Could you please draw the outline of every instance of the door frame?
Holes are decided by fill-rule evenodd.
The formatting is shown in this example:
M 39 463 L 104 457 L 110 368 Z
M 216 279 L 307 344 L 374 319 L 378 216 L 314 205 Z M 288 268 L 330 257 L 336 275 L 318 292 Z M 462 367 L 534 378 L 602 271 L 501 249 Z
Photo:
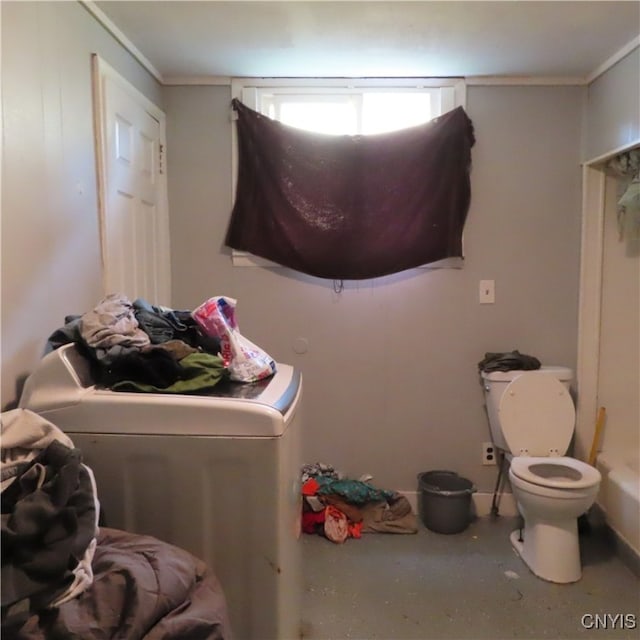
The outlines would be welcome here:
M 108 226 L 107 215 L 107 154 L 105 92 L 104 82 L 108 79 L 116 83 L 143 107 L 160 124 L 160 150 L 158 184 L 158 198 L 157 209 L 159 217 L 159 232 L 160 254 L 165 257 L 160 262 L 161 271 L 158 275 L 162 292 L 162 304 L 171 306 L 171 277 L 170 254 L 169 215 L 167 183 L 166 140 L 166 114 L 97 54 L 93 53 L 91 57 L 92 71 L 93 112 L 99 221 L 103 296 L 113 292 L 107 290 L 109 271 L 107 257 L 107 230 Z
M 602 300 L 602 283 L 603 277 L 605 194 L 607 178 L 602 165 L 608 160 L 640 145 L 639 139 L 583 163 L 581 261 L 578 318 L 577 379 L 578 390 L 575 441 L 575 456 L 585 461 L 589 454 L 594 434 L 598 403 Z

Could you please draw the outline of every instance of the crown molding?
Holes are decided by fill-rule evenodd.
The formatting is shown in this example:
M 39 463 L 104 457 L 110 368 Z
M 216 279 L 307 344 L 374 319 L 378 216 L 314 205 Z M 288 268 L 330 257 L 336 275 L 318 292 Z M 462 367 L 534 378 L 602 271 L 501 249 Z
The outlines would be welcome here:
M 550 86 L 585 85 L 586 81 L 584 77 L 566 76 L 559 77 L 551 76 L 468 76 L 463 79 L 468 86 L 520 86 L 524 85 L 537 86 Z M 439 78 L 411 77 L 393 77 L 377 78 L 369 76 L 361 78 L 333 78 L 313 76 L 292 78 L 288 77 L 279 77 L 259 78 L 271 83 L 275 80 L 286 80 L 288 84 L 296 84 L 304 85 L 313 80 L 333 81 L 341 85 L 351 80 L 362 82 L 369 80 L 387 80 L 392 84 L 394 80 L 411 82 L 429 80 L 433 81 L 428 86 L 441 86 L 438 82 Z M 226 86 L 232 84 L 233 78 L 222 76 L 173 76 L 164 78 L 163 84 L 168 86 L 211 85 Z
M 638 35 L 598 67 L 586 77 L 586 84 L 591 84 L 596 79 L 611 68 L 630 53 L 640 46 L 640 35 Z
M 469 76 L 465 78 L 467 86 L 550 86 L 584 85 L 586 83 L 585 78 L 573 76 Z
M 207 85 L 216 86 L 230 86 L 232 81 L 231 77 L 221 76 L 208 76 L 169 76 L 164 78 L 163 84 L 167 86 Z
M 142 53 L 116 25 L 97 6 L 93 1 L 87 0 L 79 0 L 80 4 L 115 38 L 142 66 L 162 84 L 165 84 L 162 75 Z

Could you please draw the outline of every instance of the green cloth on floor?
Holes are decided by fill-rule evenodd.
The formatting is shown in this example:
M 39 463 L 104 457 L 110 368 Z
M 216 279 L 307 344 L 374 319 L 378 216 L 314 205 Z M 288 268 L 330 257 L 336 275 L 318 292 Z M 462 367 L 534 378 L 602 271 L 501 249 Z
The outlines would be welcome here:
M 315 478 L 320 486 L 317 491 L 318 495 L 336 494 L 342 497 L 348 502 L 352 504 L 360 505 L 374 501 L 387 501 L 395 496 L 397 492 L 376 488 L 369 484 L 361 481 L 345 479 L 339 480 L 320 476 Z
M 188 355 L 179 361 L 183 371 L 179 380 L 165 388 L 158 387 L 149 384 L 126 380 L 117 382 L 110 388 L 115 391 L 127 391 L 157 393 L 190 394 L 196 394 L 210 390 L 226 377 L 227 371 L 220 356 L 202 352 L 198 352 Z

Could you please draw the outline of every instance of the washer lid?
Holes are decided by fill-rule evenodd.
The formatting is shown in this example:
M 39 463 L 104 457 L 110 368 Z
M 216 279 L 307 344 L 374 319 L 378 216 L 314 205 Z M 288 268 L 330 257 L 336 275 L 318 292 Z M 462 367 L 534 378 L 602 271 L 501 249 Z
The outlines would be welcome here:
M 504 438 L 513 456 L 559 456 L 565 453 L 569 447 L 575 424 L 575 411 L 573 401 L 567 388 L 554 376 L 536 371 L 524 373 L 512 381 L 507 387 L 501 398 L 499 409 L 499 417 Z
M 511 472 L 523 480 L 541 486 L 556 488 L 579 489 L 595 486 L 601 481 L 601 474 L 596 468 L 582 461 L 568 457 L 530 457 L 522 456 L 513 458 L 511 462 Z

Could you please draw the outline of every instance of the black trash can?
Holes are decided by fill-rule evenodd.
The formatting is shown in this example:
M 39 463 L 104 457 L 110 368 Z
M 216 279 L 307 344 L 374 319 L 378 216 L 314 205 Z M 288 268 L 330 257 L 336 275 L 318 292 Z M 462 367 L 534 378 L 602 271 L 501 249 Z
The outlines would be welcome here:
M 432 531 L 445 534 L 452 534 L 464 531 L 470 523 L 471 517 L 471 496 L 477 490 L 472 482 L 454 472 L 438 470 L 425 472 L 418 474 L 420 515 L 425 526 Z

